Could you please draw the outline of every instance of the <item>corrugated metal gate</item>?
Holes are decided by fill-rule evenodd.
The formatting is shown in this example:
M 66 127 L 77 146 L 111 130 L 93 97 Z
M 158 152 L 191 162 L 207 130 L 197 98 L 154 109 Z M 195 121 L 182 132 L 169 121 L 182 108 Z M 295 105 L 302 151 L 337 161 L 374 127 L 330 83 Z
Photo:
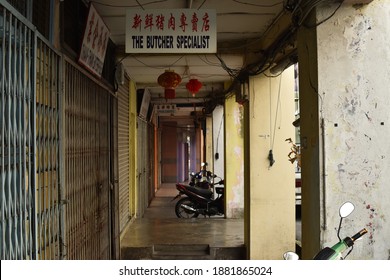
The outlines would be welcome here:
M 137 215 L 142 216 L 148 206 L 147 199 L 148 196 L 146 182 L 147 182 L 146 178 L 147 170 L 147 145 L 145 145 L 145 139 L 147 139 L 147 122 L 139 118 L 137 120 L 137 172 L 138 192 Z
M 3 0 L 0 9 L 0 183 L 0 259 L 108 259 L 119 256 L 118 251 L 117 192 L 116 137 L 115 130 L 117 126 L 116 111 L 117 103 L 109 89 L 104 87 L 88 73 L 53 49 L 47 41 L 36 31 L 35 27 Z M 64 161 L 61 154 L 65 154 Z M 65 90 L 62 94 L 62 85 Z
M 148 123 L 148 139 L 147 137 L 148 145 L 148 163 L 147 161 L 148 167 L 148 189 L 149 187 L 148 196 L 148 205 L 150 204 L 155 195 L 155 190 L 157 189 L 155 185 L 154 175 L 155 173 L 155 157 L 155 131 L 154 126 L 152 123 Z
M 129 127 L 130 123 L 129 112 L 129 80 L 125 79 L 124 85 L 119 87 L 117 92 L 118 100 L 118 148 L 119 170 L 119 209 L 120 227 L 120 231 L 122 231 L 132 216 L 131 209 L 129 202 L 130 201 L 130 182 L 129 178 L 130 172 L 130 136 Z
M 43 37 L 35 31 L 32 25 L 5 3 L 0 6 L 0 86 L 1 90 L 0 101 L 0 129 L 1 133 L 0 142 L 1 146 L 0 153 L 1 160 L 0 173 L 1 188 L 0 211 L 0 255 L 1 259 L 60 259 L 62 254 L 60 211 L 60 142 L 59 137 L 60 131 L 60 67 L 61 59 L 60 55 L 50 48 Z
M 110 140 L 109 127 L 110 121 L 109 116 L 110 92 L 83 74 L 79 67 L 67 60 L 64 65 L 65 89 L 65 133 L 66 137 L 65 150 L 65 164 L 66 184 L 65 188 L 66 210 L 66 259 L 111 259 L 111 253 L 110 186 L 109 144 Z
M 61 240 L 60 231 L 62 226 L 60 220 L 60 180 L 61 158 L 59 145 L 60 141 L 60 118 L 61 114 L 60 110 L 61 106 L 60 101 L 60 65 L 61 61 L 60 56 L 56 53 L 42 41 L 38 39 L 36 57 L 37 61 L 36 70 L 36 150 L 36 159 L 37 164 L 36 173 L 36 196 L 37 230 L 38 228 L 37 238 L 39 259 L 57 259 L 61 258 L 62 249 L 60 245 Z
M 138 201 L 137 206 L 138 216 L 142 216 L 149 204 L 151 195 L 150 186 L 150 178 L 151 174 L 150 163 L 150 156 L 152 152 L 149 146 L 149 142 L 148 123 L 144 120 L 138 117 L 137 122 L 137 148 L 138 146 L 137 155 L 137 170 L 138 168 L 137 176 L 139 192 L 138 193 Z

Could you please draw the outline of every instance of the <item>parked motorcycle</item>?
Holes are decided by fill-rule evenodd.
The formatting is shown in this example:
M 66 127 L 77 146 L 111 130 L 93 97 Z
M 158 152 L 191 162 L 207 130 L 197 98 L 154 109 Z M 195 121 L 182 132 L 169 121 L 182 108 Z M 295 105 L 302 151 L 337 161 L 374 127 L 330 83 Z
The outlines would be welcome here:
M 199 187 L 203 189 L 209 189 L 214 178 L 218 177 L 217 176 L 211 172 L 207 170 L 207 166 L 208 166 L 207 162 L 201 164 L 202 168 L 198 173 L 192 172 L 190 174 L 190 180 L 189 185 Z
M 350 215 L 354 210 L 354 205 L 350 202 L 346 202 L 339 208 L 340 221 L 338 229 L 337 234 L 339 240 L 336 244 L 331 247 L 326 247 L 319 251 L 313 259 L 316 260 L 341 260 L 346 259 L 351 252 L 352 252 L 354 243 L 365 234 L 367 233 L 367 230 L 364 228 L 357 233 L 351 237 L 346 237 L 343 239 L 341 239 L 340 234 L 341 227 L 343 219 Z M 283 255 L 285 260 L 295 260 L 299 259 L 298 255 L 294 252 L 287 252 Z M 344 255 L 346 256 L 342 255 L 350 248 L 352 248 Z
M 195 218 L 201 215 L 207 216 L 224 215 L 224 187 L 219 186 L 224 184 L 224 180 L 221 179 L 218 183 L 209 183 L 210 188 L 205 189 L 203 188 L 177 183 L 176 187 L 179 193 L 173 200 L 177 199 L 183 195 L 186 195 L 186 197 L 182 198 L 176 203 L 175 208 L 175 212 L 178 218 Z M 214 199 L 214 192 L 218 195 Z

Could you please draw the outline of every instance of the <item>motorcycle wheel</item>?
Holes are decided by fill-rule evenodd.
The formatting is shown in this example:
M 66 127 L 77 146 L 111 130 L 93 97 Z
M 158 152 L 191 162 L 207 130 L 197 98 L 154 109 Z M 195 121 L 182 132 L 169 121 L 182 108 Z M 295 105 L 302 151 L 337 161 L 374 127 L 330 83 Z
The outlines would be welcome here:
M 176 204 L 175 208 L 175 212 L 178 218 L 186 218 L 186 219 L 190 218 L 194 218 L 198 217 L 199 214 L 195 212 L 188 210 L 182 207 L 182 205 L 187 205 L 187 206 L 195 208 L 197 206 L 188 198 L 187 197 L 180 199 Z

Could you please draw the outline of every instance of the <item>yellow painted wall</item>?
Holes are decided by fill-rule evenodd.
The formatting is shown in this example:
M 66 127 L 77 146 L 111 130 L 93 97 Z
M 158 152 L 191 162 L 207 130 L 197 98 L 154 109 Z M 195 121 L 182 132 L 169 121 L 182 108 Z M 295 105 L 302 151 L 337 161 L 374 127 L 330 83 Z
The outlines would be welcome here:
M 130 182 L 129 201 L 131 214 L 133 217 L 136 213 L 138 192 L 137 167 L 136 161 L 137 157 L 137 114 L 136 91 L 136 86 L 134 82 L 130 81 L 130 85 L 129 88 L 130 92 L 129 101 L 130 102 L 129 107 L 129 111 L 130 117 L 129 115 L 130 127 L 129 134 L 130 148 L 129 146 L 130 152 L 130 160 L 129 158 L 130 166 L 130 171 L 129 178 Z
M 212 171 L 213 172 L 213 128 L 212 118 L 210 117 L 206 117 L 206 132 L 205 130 L 206 136 L 206 158 L 205 160 L 208 164 L 208 169 Z
M 294 166 L 287 160 L 291 145 L 284 140 L 290 137 L 294 140 L 295 130 L 292 124 L 294 120 L 294 74 L 292 66 L 279 76 L 270 78 L 263 75 L 250 78 L 250 94 L 249 113 L 248 117 L 250 134 L 249 144 L 250 180 L 247 199 L 245 207 L 248 207 L 249 223 L 246 223 L 246 230 L 248 258 L 253 259 L 281 259 L 284 252 L 290 250 L 295 250 L 295 183 Z M 271 168 L 268 158 L 269 152 L 272 147 L 275 162 Z
M 225 213 L 227 218 L 244 218 L 244 107 L 236 102 L 235 95 L 225 100 L 225 160 L 226 164 L 225 169 L 225 193 L 226 209 Z
M 320 244 L 321 234 L 320 183 L 321 174 L 320 167 L 320 151 L 321 147 L 320 140 L 319 110 L 318 77 L 317 44 L 317 29 L 314 28 L 310 29 L 304 28 L 299 30 L 298 37 L 299 75 L 300 107 L 300 133 L 301 139 L 302 197 L 302 259 L 312 259 L 321 248 Z M 311 22 L 315 22 L 316 18 L 312 14 Z

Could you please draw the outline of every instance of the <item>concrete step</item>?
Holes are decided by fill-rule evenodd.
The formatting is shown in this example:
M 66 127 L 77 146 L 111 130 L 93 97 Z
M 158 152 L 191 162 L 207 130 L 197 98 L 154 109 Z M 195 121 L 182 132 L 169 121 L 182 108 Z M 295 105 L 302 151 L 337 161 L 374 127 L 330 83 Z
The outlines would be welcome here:
M 181 260 L 195 260 L 193 259 L 204 260 L 213 259 L 210 248 L 209 244 L 158 244 L 153 246 L 153 250 L 152 259 L 163 259 L 170 260 L 174 259 Z
M 246 260 L 246 250 L 245 246 L 223 247 L 212 247 L 206 244 L 164 244 L 160 245 L 155 245 L 140 247 L 121 247 L 121 260 L 149 260 L 153 259 L 158 260 Z

